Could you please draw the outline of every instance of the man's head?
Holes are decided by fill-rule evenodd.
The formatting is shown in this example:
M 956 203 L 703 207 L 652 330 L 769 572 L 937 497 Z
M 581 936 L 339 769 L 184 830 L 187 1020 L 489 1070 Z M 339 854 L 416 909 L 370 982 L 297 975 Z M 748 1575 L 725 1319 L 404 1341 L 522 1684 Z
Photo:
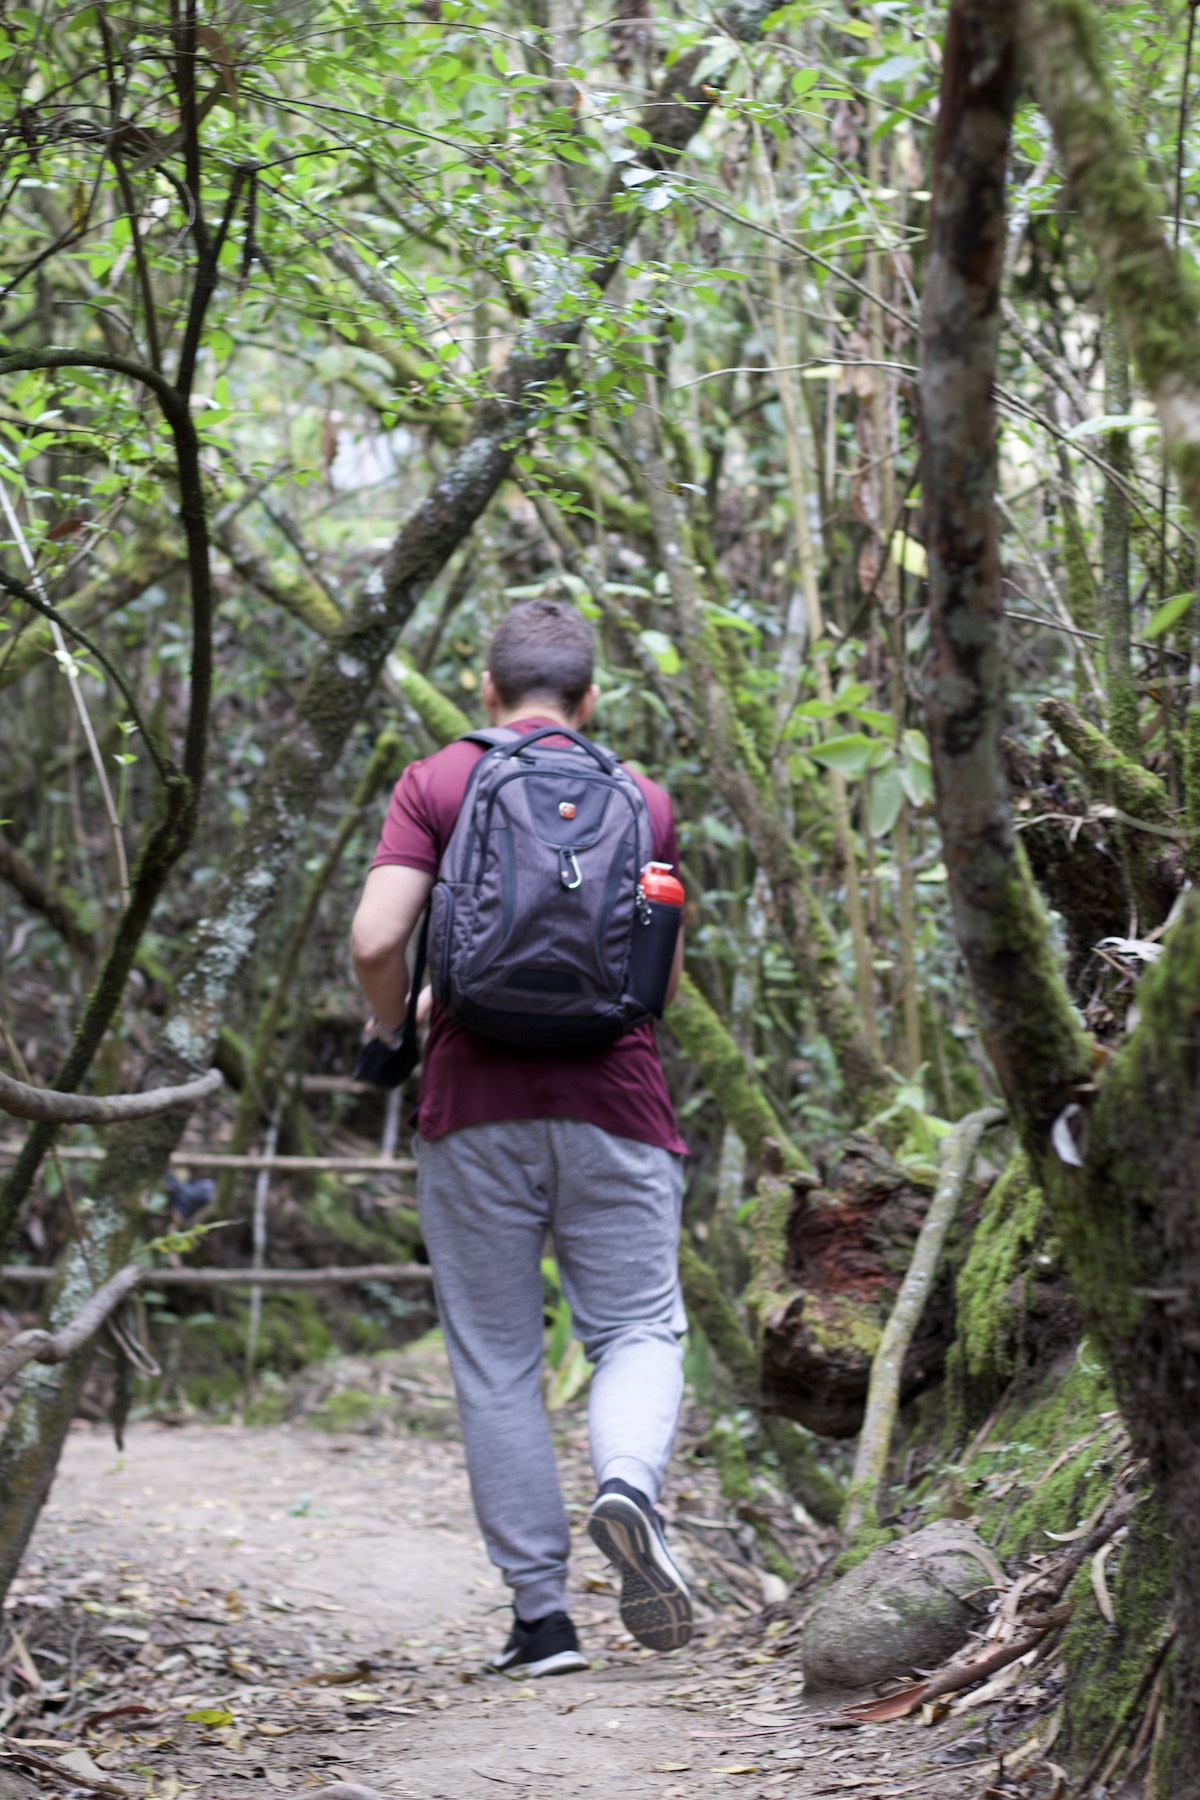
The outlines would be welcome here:
M 517 606 L 506 616 L 493 637 L 481 688 L 485 707 L 495 723 L 533 713 L 547 713 L 578 726 L 590 716 L 599 693 L 593 681 L 595 645 L 591 626 L 571 604 L 547 599 L 536 599 Z

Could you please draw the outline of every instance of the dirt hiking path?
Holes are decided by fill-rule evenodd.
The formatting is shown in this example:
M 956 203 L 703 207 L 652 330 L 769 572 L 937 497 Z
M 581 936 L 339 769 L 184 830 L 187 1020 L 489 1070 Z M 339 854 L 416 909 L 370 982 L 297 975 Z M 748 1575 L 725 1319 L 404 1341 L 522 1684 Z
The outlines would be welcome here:
M 73 1431 L 47 1510 L 7 1612 L 0 1712 L 9 1753 L 0 1762 L 0 1800 L 42 1792 L 231 1800 L 272 1792 L 306 1796 L 350 1782 L 384 1797 L 426 1800 L 692 1800 L 707 1796 L 944 1800 L 981 1794 L 996 1760 L 964 1725 L 829 1730 L 800 1695 L 797 1625 L 782 1607 L 760 1610 L 713 1575 L 706 1542 L 737 1530 L 727 1507 L 681 1470 L 667 1508 L 694 1521 L 690 1532 L 676 1522 L 671 1540 L 698 1575 L 699 1627 L 694 1645 L 666 1659 L 642 1651 L 619 1627 L 614 1586 L 581 1526 L 589 1496 L 582 1421 L 573 1417 L 562 1432 L 569 1501 L 579 1526 L 570 1605 L 592 1666 L 586 1674 L 535 1683 L 488 1674 L 484 1664 L 509 1629 L 506 1595 L 477 1542 L 460 1448 L 447 1437 L 337 1437 L 303 1427 L 135 1426 L 119 1456 L 107 1431 L 88 1426 Z

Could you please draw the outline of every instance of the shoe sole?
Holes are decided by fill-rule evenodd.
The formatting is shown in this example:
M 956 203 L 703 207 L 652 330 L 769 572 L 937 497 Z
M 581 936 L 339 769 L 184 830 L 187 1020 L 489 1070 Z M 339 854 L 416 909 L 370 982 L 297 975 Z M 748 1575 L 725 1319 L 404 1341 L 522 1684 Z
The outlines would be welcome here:
M 638 1504 L 620 1494 L 609 1494 L 596 1501 L 588 1520 L 588 1533 L 601 1552 L 619 1570 L 621 1578 L 620 1615 L 625 1626 L 640 1644 L 663 1653 L 680 1648 L 690 1640 L 693 1630 L 692 1606 L 687 1587 Z
M 579 1651 L 563 1651 L 533 1662 L 521 1662 L 514 1660 L 505 1664 L 498 1662 L 488 1664 L 492 1672 L 521 1677 L 537 1677 L 561 1675 L 588 1670 L 589 1664 Z

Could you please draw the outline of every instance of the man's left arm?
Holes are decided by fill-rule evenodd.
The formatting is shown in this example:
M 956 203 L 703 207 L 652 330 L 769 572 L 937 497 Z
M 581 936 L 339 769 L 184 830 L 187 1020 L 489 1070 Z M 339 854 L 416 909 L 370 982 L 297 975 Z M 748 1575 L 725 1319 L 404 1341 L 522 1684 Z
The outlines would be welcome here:
M 373 1027 L 379 1035 L 390 1035 L 401 1028 L 407 1011 L 409 980 L 406 951 L 432 888 L 434 876 L 429 872 L 398 864 L 381 864 L 370 871 L 352 924 L 351 945 L 354 973 L 374 1013 Z

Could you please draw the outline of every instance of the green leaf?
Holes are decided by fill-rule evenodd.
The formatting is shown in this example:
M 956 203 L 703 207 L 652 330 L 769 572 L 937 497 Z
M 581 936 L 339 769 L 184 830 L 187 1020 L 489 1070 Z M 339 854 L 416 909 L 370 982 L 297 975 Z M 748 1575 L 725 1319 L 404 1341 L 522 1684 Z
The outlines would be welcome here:
M 216 1708 L 198 1708 L 187 1712 L 184 1716 L 187 1721 L 211 1727 L 221 1727 L 233 1724 L 235 1720 L 235 1715 L 225 1710 Z
M 1068 442 L 1108 432 L 1144 429 L 1157 433 L 1160 429 L 1158 420 L 1152 416 L 1129 414 L 1105 414 L 1083 421 L 1067 430 L 1063 435 Z
M 906 761 L 899 765 L 899 774 L 910 803 L 918 809 L 933 802 L 934 790 L 932 771 L 928 763 L 922 763 L 918 761 Z
M 833 737 L 810 747 L 808 755 L 826 767 L 834 769 L 851 779 L 861 776 L 870 767 L 877 745 L 876 741 L 861 733 L 852 733 Z
M 660 631 L 647 629 L 639 633 L 639 642 L 653 657 L 664 674 L 675 675 L 681 667 L 681 659 L 674 643 L 668 635 Z
M 1146 627 L 1145 636 L 1149 639 L 1156 639 L 1168 631 L 1184 617 L 1196 599 L 1195 589 L 1171 596 L 1157 608 Z
M 867 825 L 871 836 L 877 838 L 885 836 L 894 826 L 905 796 L 904 784 L 899 768 L 894 764 L 879 773 L 871 783 L 867 812 Z
M 892 536 L 890 548 L 893 560 L 907 572 L 922 579 L 927 574 L 927 556 L 925 548 L 922 544 L 904 532 L 897 532 Z
M 825 719 L 834 717 L 841 709 L 835 701 L 826 702 L 814 699 L 802 703 L 794 709 L 794 717 L 802 719 Z M 788 735 L 796 735 L 790 731 Z
M 322 381 L 331 382 L 338 380 L 344 372 L 348 360 L 345 352 L 340 346 L 328 346 L 319 352 L 313 360 L 313 370 Z
M 905 729 L 903 736 L 906 757 L 928 768 L 931 763 L 931 755 L 928 741 L 924 732 L 917 729 Z

